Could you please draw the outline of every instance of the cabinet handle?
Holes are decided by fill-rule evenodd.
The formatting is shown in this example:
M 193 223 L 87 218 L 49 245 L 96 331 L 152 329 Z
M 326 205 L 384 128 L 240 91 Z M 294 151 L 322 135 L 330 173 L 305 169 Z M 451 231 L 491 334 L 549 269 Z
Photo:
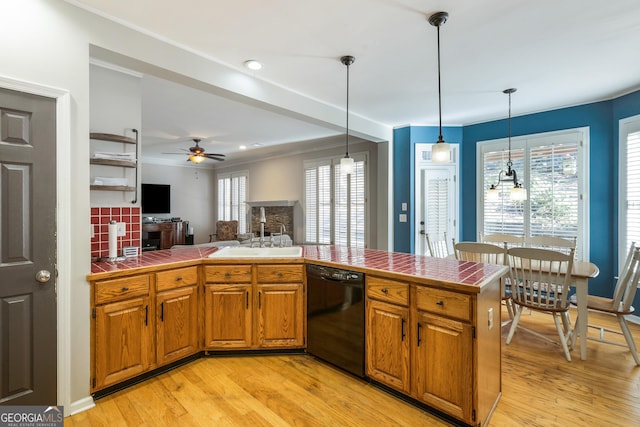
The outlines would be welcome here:
M 163 321 L 164 321 L 164 303 L 165 302 L 161 303 L 161 307 L 160 320 Z
M 130 289 L 127 287 L 122 287 L 121 290 L 123 292 L 127 291 Z
M 437 300 L 436 305 L 443 306 L 444 304 L 445 303 L 441 300 L 439 301 L 438 302 Z
M 177 276 L 176 281 L 181 281 L 184 279 L 182 277 L 178 277 Z
M 388 289 L 386 288 L 382 288 L 381 291 L 383 294 L 387 295 L 388 293 Z
M 420 346 L 421 342 L 421 329 L 422 327 L 420 322 L 418 322 L 417 325 L 417 346 Z
M 231 274 L 227 272 L 227 273 L 224 274 L 224 277 L 227 278 L 231 277 Z
M 250 292 L 246 291 L 246 307 L 248 310 L 249 306 L 249 293 Z
M 405 325 L 406 321 L 404 317 L 401 320 L 401 337 L 403 342 L 405 338 L 406 337 L 405 330 Z
M 146 305 L 145 308 L 145 326 L 149 325 L 148 324 L 148 305 Z
M 261 292 L 262 291 L 258 292 L 258 307 L 260 310 L 261 306 Z
M 283 273 L 282 272 L 278 272 L 277 275 L 279 278 L 283 277 Z

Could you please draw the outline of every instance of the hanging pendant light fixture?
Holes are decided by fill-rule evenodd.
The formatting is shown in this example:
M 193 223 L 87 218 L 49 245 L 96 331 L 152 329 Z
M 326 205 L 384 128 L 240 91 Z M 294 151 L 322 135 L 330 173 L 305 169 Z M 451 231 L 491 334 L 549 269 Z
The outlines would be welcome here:
M 437 28 L 437 52 L 438 74 L 438 86 L 439 108 L 439 135 L 438 140 L 435 145 L 432 146 L 432 162 L 440 163 L 451 162 L 451 149 L 449 144 L 444 141 L 442 134 L 442 119 L 441 86 L 440 59 L 440 26 L 446 22 L 448 18 L 448 13 L 444 12 L 437 12 L 428 18 L 429 23 Z
M 340 172 L 343 174 L 350 174 L 353 172 L 354 164 L 354 159 L 350 157 L 349 152 L 349 68 L 351 64 L 355 61 L 355 57 L 351 56 L 342 56 L 340 60 L 347 68 L 346 95 L 346 152 L 345 157 L 341 159 L 340 166 Z
M 507 171 L 501 170 L 498 176 L 498 181 L 496 184 L 492 184 L 487 192 L 487 198 L 491 200 L 495 200 L 499 198 L 498 186 L 500 182 L 514 182 L 510 194 L 511 199 L 515 201 L 522 201 L 527 199 L 527 194 L 526 189 L 523 188 L 522 184 L 518 182 L 516 170 L 512 168 L 513 164 L 511 157 L 511 94 L 518 90 L 514 88 L 504 89 L 503 93 L 508 94 L 509 99 L 508 126 L 508 152 Z

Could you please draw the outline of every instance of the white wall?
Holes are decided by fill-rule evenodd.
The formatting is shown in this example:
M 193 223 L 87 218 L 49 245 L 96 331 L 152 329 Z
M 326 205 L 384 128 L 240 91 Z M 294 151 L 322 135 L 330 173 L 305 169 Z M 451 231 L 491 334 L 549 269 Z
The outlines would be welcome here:
M 194 228 L 194 244 L 208 242 L 210 234 L 214 232 L 215 217 L 214 219 L 216 198 L 215 193 L 215 174 L 213 169 L 201 168 L 192 164 L 180 167 L 143 163 L 141 167 L 142 171 L 142 183 L 167 184 L 171 185 L 171 213 L 163 216 L 168 217 L 179 217 L 186 221 L 189 221 L 189 225 Z
M 136 129 L 141 133 L 142 112 L 141 107 L 141 76 L 132 74 L 128 72 L 107 68 L 103 66 L 90 65 L 90 132 L 115 134 L 135 138 L 135 134 L 131 129 Z M 140 200 L 139 193 L 96 190 L 91 192 L 90 200 L 91 206 L 140 206 Z M 137 169 L 131 168 L 116 167 L 97 165 L 91 165 L 90 170 L 91 178 L 98 177 L 110 177 L 127 178 L 129 187 L 137 184 L 139 192 L 140 186 L 136 178 Z M 131 144 L 90 140 L 90 157 L 95 151 L 110 152 L 135 152 L 137 148 Z

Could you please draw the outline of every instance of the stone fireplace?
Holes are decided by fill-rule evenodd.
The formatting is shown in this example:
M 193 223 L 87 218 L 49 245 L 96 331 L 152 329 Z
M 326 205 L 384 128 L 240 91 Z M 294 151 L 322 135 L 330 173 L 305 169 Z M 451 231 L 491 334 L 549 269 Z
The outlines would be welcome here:
M 294 209 L 298 201 L 257 201 L 255 202 L 247 202 L 249 209 L 249 216 L 248 221 L 250 232 L 259 235 L 260 229 L 260 207 L 264 207 L 265 211 L 266 222 L 264 228 L 265 236 L 275 233 L 281 232 L 281 225 L 284 225 L 286 234 L 295 242 L 295 214 Z

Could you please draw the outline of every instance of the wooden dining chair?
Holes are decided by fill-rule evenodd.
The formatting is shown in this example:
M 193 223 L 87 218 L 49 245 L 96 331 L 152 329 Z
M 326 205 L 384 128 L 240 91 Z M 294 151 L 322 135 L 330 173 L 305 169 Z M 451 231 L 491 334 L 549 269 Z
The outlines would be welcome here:
M 506 244 L 507 248 L 516 247 L 522 247 L 525 243 L 525 239 L 524 235 L 518 235 L 502 233 L 487 234 L 479 233 L 479 242 L 486 243 L 502 244 Z
M 512 290 L 512 299 L 515 309 L 515 314 L 507 337 L 506 344 L 510 344 L 519 322 L 523 308 L 551 314 L 554 320 L 561 344 L 567 360 L 572 361 L 569 351 L 572 335 L 572 331 L 569 313 L 569 288 L 575 250 L 571 249 L 569 254 L 547 249 L 531 248 L 512 248 L 507 250 L 507 256 L 510 268 L 510 275 Z M 546 336 L 530 329 L 525 330 L 541 338 L 551 342 L 555 342 Z
M 489 243 L 473 242 L 462 242 L 454 243 L 454 253 L 457 260 L 468 261 L 503 265 L 507 265 L 507 248 L 506 244 L 498 245 Z M 513 319 L 514 315 L 513 305 L 511 301 L 511 291 L 510 287 L 505 286 L 505 279 L 501 280 L 501 297 L 506 306 L 509 317 L 509 320 L 502 323 L 501 326 L 505 326 Z
M 443 232 L 443 240 L 433 240 L 432 236 L 429 235 L 429 233 L 425 233 L 425 236 L 430 257 L 445 258 L 451 255 L 450 247 L 447 240 L 447 236 L 446 232 Z
M 577 239 L 576 237 L 569 238 L 565 238 L 554 236 L 531 236 L 526 239 L 526 246 L 537 248 L 559 251 L 564 253 L 568 253 L 573 250 L 574 254 L 576 249 Z
M 621 331 L 613 330 L 602 326 L 592 325 L 587 326 L 591 328 L 599 329 L 600 333 L 598 338 L 592 337 L 586 339 L 614 345 L 628 347 L 635 361 L 636 365 L 640 366 L 640 360 L 635 343 L 627 322 L 625 316 L 634 313 L 634 308 L 632 305 L 640 279 L 640 248 L 636 247 L 634 241 L 630 246 L 625 263 L 616 283 L 612 298 L 589 295 L 587 301 L 587 308 L 590 310 L 615 315 L 617 318 Z M 605 332 L 623 335 L 627 344 L 611 341 L 605 338 Z M 574 333 L 571 342 L 571 347 L 573 350 L 575 344 L 576 338 Z M 573 305 L 577 305 L 575 296 L 572 296 L 570 300 Z M 574 330 L 577 329 L 579 322 L 582 320 L 578 316 Z

